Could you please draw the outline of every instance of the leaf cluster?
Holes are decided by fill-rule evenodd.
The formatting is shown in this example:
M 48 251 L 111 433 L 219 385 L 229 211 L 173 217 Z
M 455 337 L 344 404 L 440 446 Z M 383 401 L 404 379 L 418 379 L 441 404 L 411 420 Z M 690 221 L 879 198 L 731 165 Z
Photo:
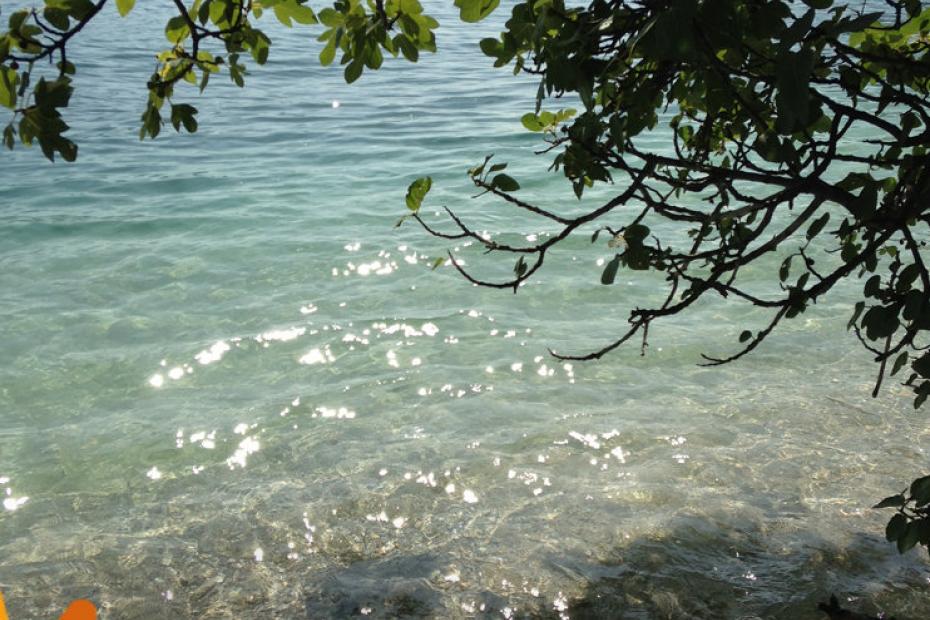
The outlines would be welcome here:
M 873 508 L 894 508 L 898 511 L 889 521 L 886 527 L 886 540 L 896 543 L 899 552 L 904 553 L 918 544 L 925 546 L 930 550 L 930 476 L 924 476 L 913 481 L 909 488 L 898 494 L 885 498 Z
M 521 119 L 528 130 L 542 133 L 555 155 L 551 168 L 561 170 L 579 197 L 594 184 L 619 185 L 618 194 L 588 213 L 567 217 L 560 208 L 530 204 L 471 170 L 474 184 L 558 230 L 537 244 L 511 247 L 480 236 L 452 211 L 453 233 L 421 220 L 428 233 L 448 239 L 471 238 L 483 249 L 517 257 L 513 278 L 502 282 L 484 280 L 450 258 L 465 278 L 476 285 L 516 289 L 540 268 L 550 249 L 588 223 L 598 224 L 591 243 L 605 230 L 610 236 L 607 246 L 618 250 L 599 275 L 602 285 L 612 285 L 621 269 L 653 272 L 665 278 L 667 293 L 660 305 L 633 308 L 626 327 L 604 347 L 584 354 L 553 354 L 562 359 L 595 360 L 637 337 L 644 353 L 652 323 L 685 312 L 700 299 L 717 297 L 740 301 L 770 314 L 765 325 L 739 331 L 737 351 L 723 356 L 703 355 L 705 365 L 727 364 L 756 350 L 784 320 L 795 319 L 842 282 L 859 281 L 863 291 L 847 325 L 878 365 L 874 396 L 888 376 L 913 390 L 915 409 L 930 397 L 930 77 L 930 9 L 915 0 L 889 1 L 885 12 L 863 12 L 860 6 L 817 0 L 592 1 L 586 6 L 569 6 L 560 0 L 525 0 L 514 5 L 504 33 L 480 43 L 494 64 L 539 77 L 536 110 Z M 917 544 L 930 545 L 930 476 L 879 504 L 900 509 L 888 525 L 888 536 L 902 552 Z M 576 96 L 584 108 L 570 120 L 540 111 L 545 101 Z M 768 291 L 744 282 L 747 269 L 767 269 L 778 254 Z M 659 148 L 655 136 L 668 137 Z
M 435 52 L 437 20 L 425 13 L 419 0 L 337 0 L 317 12 L 304 0 L 163 0 L 176 11 L 165 23 L 164 32 L 168 47 L 156 54 L 157 66 L 147 81 L 148 95 L 140 120 L 139 139 L 156 138 L 167 122 L 177 131 L 195 132 L 199 126 L 196 106 L 175 101 L 176 87 L 187 84 L 204 92 L 213 76 L 224 72 L 234 84 L 242 88 L 249 73 L 248 62 L 263 66 L 269 59 L 272 43 L 270 35 L 257 24 L 268 13 L 283 27 L 321 25 L 319 61 L 328 66 L 339 57 L 347 83 L 357 80 L 365 69 L 378 70 L 386 55 L 416 62 L 422 52 Z M 16 11 L 9 15 L 7 31 L 0 31 L 0 104 L 13 113 L 3 132 L 3 142 L 10 150 L 18 143 L 28 146 L 37 142 L 49 160 L 57 154 L 69 162 L 77 157 L 77 146 L 63 134 L 69 129 L 62 116 L 71 92 L 71 77 L 78 68 L 66 59 L 70 41 L 105 8 L 107 0 L 44 0 L 43 7 Z M 481 19 L 497 6 L 495 2 L 459 0 L 460 14 L 467 22 Z M 53 64 L 58 73 L 54 79 L 33 78 L 34 69 L 41 61 Z M 132 12 L 136 0 L 114 0 L 118 12 L 123 18 Z
M 512 64 L 515 71 L 539 76 L 536 110 L 520 119 L 528 130 L 542 133 L 555 155 L 551 167 L 564 173 L 579 197 L 596 183 L 622 185 L 619 195 L 581 217 L 566 218 L 555 209 L 521 202 L 504 187 L 472 174 L 475 185 L 564 228 L 547 242 L 509 249 L 486 239 L 486 249 L 514 253 L 531 264 L 513 280 L 494 284 L 468 274 L 473 282 L 514 289 L 541 265 L 552 238 L 563 239 L 581 225 L 597 221 L 611 236 L 609 246 L 621 249 L 603 268 L 601 283 L 612 284 L 620 268 L 661 273 L 668 283 L 668 301 L 657 308 L 636 308 L 629 317 L 630 328 L 608 345 L 592 353 L 563 356 L 572 359 L 597 359 L 637 333 L 643 337 L 653 321 L 683 312 L 704 296 L 734 298 L 772 313 L 762 328 L 739 331 L 739 350 L 727 356 L 704 356 L 708 365 L 727 363 L 755 350 L 782 322 L 799 316 L 839 283 L 853 278 L 863 281 L 863 294 L 848 325 L 879 363 L 875 393 L 886 376 L 901 375 L 919 407 L 930 393 L 930 353 L 926 336 L 930 323 L 930 289 L 926 253 L 930 208 L 930 103 L 930 11 L 917 2 L 890 2 L 892 12 L 870 14 L 825 0 L 803 3 L 734 0 L 610 2 L 594 1 L 582 8 L 556 0 L 526 0 L 515 5 L 500 37 L 481 41 L 481 49 L 499 66 Z M 741 284 L 743 271 L 775 254 L 783 255 L 773 278 L 777 294 L 764 295 Z M 583 111 L 541 112 L 545 100 L 577 95 Z M 685 238 L 662 238 L 652 233 L 662 221 L 664 230 L 686 231 Z M 456 216 L 454 238 L 473 235 Z M 849 149 L 849 135 L 873 136 Z M 656 149 L 655 135 L 668 136 L 665 148 Z

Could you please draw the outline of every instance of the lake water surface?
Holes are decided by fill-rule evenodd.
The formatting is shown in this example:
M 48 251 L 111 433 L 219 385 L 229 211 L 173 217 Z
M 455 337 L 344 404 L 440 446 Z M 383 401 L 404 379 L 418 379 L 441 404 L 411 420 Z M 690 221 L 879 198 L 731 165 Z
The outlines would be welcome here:
M 267 27 L 275 42 L 269 66 L 255 70 L 243 92 L 216 79 L 203 97 L 179 92 L 201 109 L 199 133 L 141 143 L 136 137 L 153 50 L 160 49 L 165 10 L 141 2 L 128 20 L 118 20 L 113 9 L 77 43 L 78 89 L 68 118 L 81 151 L 77 164 L 48 164 L 37 149 L 2 154 L 0 217 L 0 588 L 13 618 L 52 618 L 70 598 L 91 597 L 109 618 L 287 618 L 404 617 L 819 618 L 815 605 L 834 592 L 855 607 L 914 619 L 930 617 L 929 569 L 922 551 L 901 557 L 882 537 L 888 514 L 868 508 L 927 469 L 930 427 L 905 390 L 891 381 L 877 400 L 870 399 L 874 368 L 845 327 L 856 290 L 838 292 L 782 328 L 758 353 L 725 368 L 699 368 L 699 354 L 733 352 L 739 332 L 765 320 L 740 304 L 719 300 L 653 327 L 647 356 L 633 346 L 596 363 L 565 365 L 548 356 L 546 347 L 581 352 L 607 342 L 622 328 L 630 308 L 656 296 L 660 282 L 626 271 L 611 288 L 598 283 L 608 247 L 579 233 L 520 294 L 473 288 L 447 267 L 430 271 L 431 260 L 450 247 L 483 274 L 506 274 L 512 266 L 430 238 L 409 223 L 394 230 L 408 182 L 425 173 L 435 178 L 426 212 L 448 204 L 480 228 L 512 241 L 547 232 L 493 200 L 473 200 L 465 170 L 489 153 L 510 164 L 525 197 L 555 207 L 575 201 L 518 118 L 532 107 L 535 83 L 492 68 L 475 43 L 502 23 L 464 26 L 438 2 L 440 53 L 414 66 L 397 61 L 347 87 L 338 68 L 321 69 L 309 31 Z M 774 260 L 749 276 L 771 281 L 778 266 Z

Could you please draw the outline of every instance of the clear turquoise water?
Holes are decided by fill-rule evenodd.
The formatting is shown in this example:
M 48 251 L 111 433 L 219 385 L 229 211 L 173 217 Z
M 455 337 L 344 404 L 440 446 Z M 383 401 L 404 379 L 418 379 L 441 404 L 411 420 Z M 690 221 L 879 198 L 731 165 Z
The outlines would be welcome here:
M 161 10 L 148 5 L 123 22 L 109 15 L 74 54 L 82 69 L 70 121 L 82 151 L 77 165 L 48 165 L 35 150 L 2 155 L 0 219 L 0 490 L 0 585 L 13 618 L 53 617 L 69 597 L 90 596 L 108 618 L 501 617 L 734 618 L 818 618 L 814 605 L 835 592 L 856 607 L 918 618 L 930 615 L 927 562 L 919 552 L 901 557 L 881 537 L 886 515 L 867 507 L 926 469 L 927 413 L 913 411 L 907 393 L 893 383 L 871 400 L 872 365 L 844 329 L 852 293 L 841 290 L 783 329 L 758 354 L 728 368 L 699 368 L 699 354 L 732 351 L 738 333 L 764 317 L 721 299 L 654 328 L 647 357 L 633 347 L 597 363 L 565 367 L 546 355 L 546 346 L 578 352 L 605 342 L 621 328 L 631 306 L 658 294 L 658 281 L 622 272 L 615 287 L 600 286 L 598 261 L 611 252 L 581 233 L 519 295 L 473 288 L 445 268 L 430 272 L 428 260 L 449 247 L 407 225 L 395 230 L 407 182 L 424 173 L 435 177 L 429 205 L 454 207 L 481 228 L 510 239 L 546 232 L 493 201 L 471 200 L 465 169 L 491 152 L 511 164 L 527 198 L 558 206 L 574 201 L 517 120 L 531 106 L 535 85 L 490 68 L 474 44 L 497 26 L 463 27 L 440 5 L 442 53 L 415 66 L 394 63 L 348 87 L 337 70 L 316 66 L 317 44 L 304 32 L 270 28 L 276 45 L 270 65 L 255 72 L 244 92 L 217 82 L 204 98 L 189 96 L 201 109 L 201 132 L 140 143 L 135 138 L 152 51 L 159 47 Z M 465 247 L 457 249 L 469 264 L 492 275 L 510 270 Z M 778 266 L 774 262 L 751 274 L 764 287 Z

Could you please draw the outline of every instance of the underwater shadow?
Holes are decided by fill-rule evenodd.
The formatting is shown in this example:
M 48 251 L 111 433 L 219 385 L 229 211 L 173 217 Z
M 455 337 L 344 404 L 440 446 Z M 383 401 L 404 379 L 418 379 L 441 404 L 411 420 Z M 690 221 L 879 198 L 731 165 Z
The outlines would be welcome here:
M 360 560 L 324 576 L 310 587 L 304 598 L 306 618 L 333 618 L 366 617 L 376 611 L 372 617 L 411 618 L 431 618 L 442 612 L 441 596 L 430 584 L 430 578 L 440 566 L 439 556 L 431 553 L 412 555 L 393 554 L 383 558 Z
M 925 553 L 915 552 L 902 556 L 882 537 L 870 532 L 858 533 L 841 547 L 808 530 L 793 530 L 789 518 L 782 532 L 773 532 L 771 527 L 733 528 L 707 517 L 678 516 L 663 529 L 668 533 L 625 541 L 607 558 L 597 562 L 579 555 L 552 554 L 546 559 L 551 568 L 583 583 L 580 596 L 570 597 L 559 607 L 541 604 L 527 616 L 535 620 L 575 619 L 660 620 L 814 620 L 877 618 L 904 620 L 930 618 L 930 595 L 926 592 L 929 572 Z M 851 615 L 838 614 L 831 616 L 817 608 L 819 604 L 828 603 L 834 592 L 844 610 L 853 610 Z
M 536 597 L 523 593 L 500 594 L 486 590 L 468 592 L 467 599 L 476 603 L 465 610 L 447 597 L 459 584 L 437 586 L 438 575 L 457 559 L 447 551 L 406 554 L 398 551 L 379 558 L 360 558 L 304 582 L 303 597 L 306 618 L 456 618 L 558 620 L 616 619 L 621 620 L 822 620 L 876 618 L 907 620 L 930 618 L 930 594 L 926 591 L 930 570 L 925 553 L 915 552 L 902 556 L 878 534 L 869 530 L 843 538 L 842 545 L 804 527 L 810 516 L 736 520 L 732 514 L 718 516 L 676 515 L 651 532 L 623 538 L 605 547 L 611 550 L 594 558 L 583 552 L 545 551 L 533 561 L 560 583 L 573 585 L 553 602 L 554 591 Z M 827 603 L 835 593 L 842 607 L 864 615 L 833 615 L 818 610 L 819 603 Z

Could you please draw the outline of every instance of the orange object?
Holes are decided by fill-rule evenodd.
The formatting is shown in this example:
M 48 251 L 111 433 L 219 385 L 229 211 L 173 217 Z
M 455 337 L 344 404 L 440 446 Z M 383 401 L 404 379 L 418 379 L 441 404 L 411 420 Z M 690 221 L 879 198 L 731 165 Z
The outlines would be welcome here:
M 6 610 L 2 593 L 0 593 L 0 620 L 9 620 L 8 615 Z
M 96 620 L 97 616 L 97 611 L 93 603 L 85 599 L 79 599 L 72 602 L 61 616 L 59 620 Z M 0 615 L 0 620 L 7 620 L 4 616 Z

